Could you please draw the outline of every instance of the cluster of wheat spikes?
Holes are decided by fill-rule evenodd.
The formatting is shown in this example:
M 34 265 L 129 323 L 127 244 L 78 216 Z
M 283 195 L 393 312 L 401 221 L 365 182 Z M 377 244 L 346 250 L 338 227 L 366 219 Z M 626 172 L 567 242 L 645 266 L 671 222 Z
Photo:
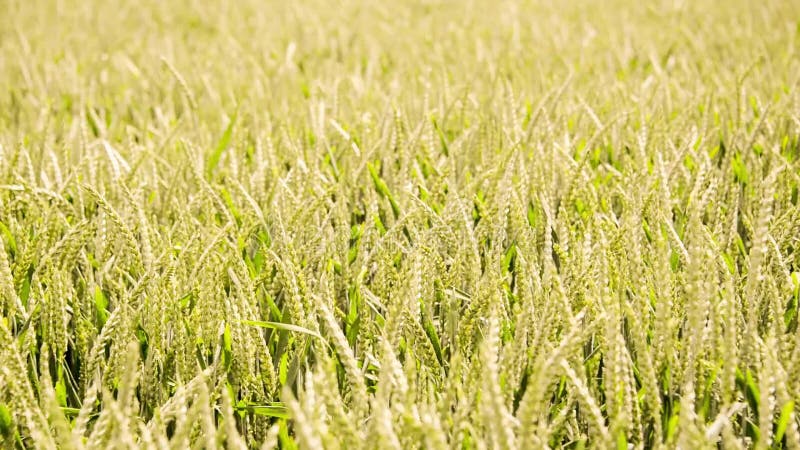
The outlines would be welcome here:
M 797 311 L 800 292 L 800 4 L 787 0 L 680 1 L 418 0 L 400 2 L 208 0 L 168 1 L 0 0 L 0 439 L 4 448 L 424 448 L 439 449 L 526 448 L 800 448 L 800 336 Z

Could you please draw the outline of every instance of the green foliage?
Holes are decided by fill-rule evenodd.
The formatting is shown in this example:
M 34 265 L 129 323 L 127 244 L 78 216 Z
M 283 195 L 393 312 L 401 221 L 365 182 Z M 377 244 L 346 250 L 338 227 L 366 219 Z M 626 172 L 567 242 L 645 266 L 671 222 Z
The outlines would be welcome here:
M 797 400 L 800 396 L 800 207 L 800 88 L 796 11 L 787 1 L 548 2 L 542 1 L 400 2 L 212 2 L 15 0 L 3 3 L 0 28 L 0 448 L 364 448 L 480 449 L 485 448 L 800 448 Z
M 219 163 L 223 153 L 229 146 L 233 135 L 233 131 L 237 118 L 237 114 L 234 114 L 224 131 L 223 134 L 214 148 L 208 157 L 206 164 L 206 171 L 209 176 L 212 174 Z

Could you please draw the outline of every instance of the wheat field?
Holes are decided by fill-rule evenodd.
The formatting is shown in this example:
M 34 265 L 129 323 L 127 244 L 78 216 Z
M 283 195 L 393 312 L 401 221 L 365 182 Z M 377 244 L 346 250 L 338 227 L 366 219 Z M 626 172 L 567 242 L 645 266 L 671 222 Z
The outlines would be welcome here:
M 272 449 L 583 449 L 800 449 L 800 332 L 797 325 L 800 294 L 800 4 L 794 1 L 452 0 L 355 1 L 155 0 L 0 0 L 0 448 L 85 449 Z

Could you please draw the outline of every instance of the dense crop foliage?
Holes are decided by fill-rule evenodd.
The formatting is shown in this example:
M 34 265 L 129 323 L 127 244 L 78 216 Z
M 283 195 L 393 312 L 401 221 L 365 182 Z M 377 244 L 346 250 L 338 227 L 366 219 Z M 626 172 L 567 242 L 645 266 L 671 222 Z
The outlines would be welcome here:
M 0 0 L 0 441 L 6 448 L 436 448 L 800 448 L 800 332 L 797 325 L 800 290 L 800 5 L 791 1 L 487 1 L 167 1 Z

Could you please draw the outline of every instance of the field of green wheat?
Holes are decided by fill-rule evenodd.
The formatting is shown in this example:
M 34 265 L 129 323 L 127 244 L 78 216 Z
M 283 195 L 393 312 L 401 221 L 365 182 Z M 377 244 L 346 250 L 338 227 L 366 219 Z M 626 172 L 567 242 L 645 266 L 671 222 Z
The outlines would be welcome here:
M 557 449 L 800 449 L 800 204 L 800 3 L 790 0 L 535 0 L 267 1 L 245 0 L 0 0 L 0 449 Z

